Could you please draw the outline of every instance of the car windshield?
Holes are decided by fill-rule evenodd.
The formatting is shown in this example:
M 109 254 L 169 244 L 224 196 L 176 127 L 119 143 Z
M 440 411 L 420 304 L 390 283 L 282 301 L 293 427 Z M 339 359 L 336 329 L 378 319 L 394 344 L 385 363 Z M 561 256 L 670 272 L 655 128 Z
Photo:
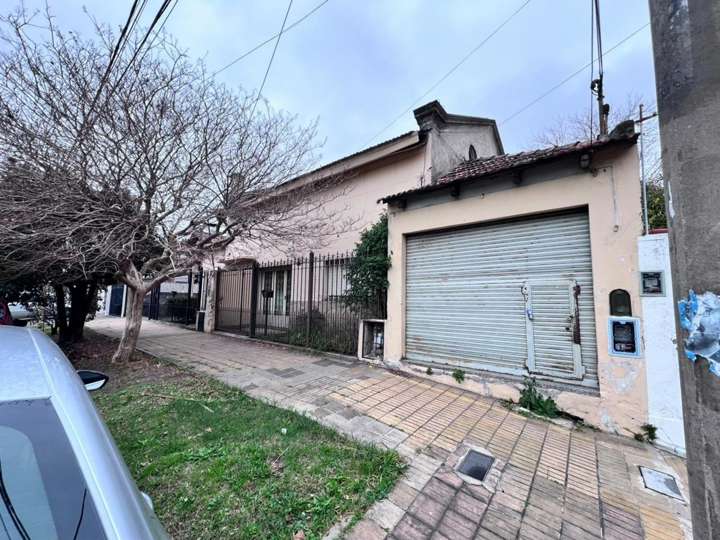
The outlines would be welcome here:
M 35 539 L 102 539 L 106 537 L 74 454 L 57 415 L 49 398 L 0 403 L 0 539 L 20 540 Z

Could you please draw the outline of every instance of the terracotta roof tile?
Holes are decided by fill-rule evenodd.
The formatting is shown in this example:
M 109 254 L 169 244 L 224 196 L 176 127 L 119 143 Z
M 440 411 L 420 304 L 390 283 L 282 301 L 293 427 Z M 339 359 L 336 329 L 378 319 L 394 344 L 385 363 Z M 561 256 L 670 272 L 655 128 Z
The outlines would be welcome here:
M 442 176 L 433 184 L 409 190 L 384 197 L 378 202 L 387 202 L 402 198 L 406 195 L 442 189 L 447 185 L 468 180 L 491 176 L 536 165 L 543 162 L 586 151 L 593 151 L 617 143 L 633 144 L 638 136 L 634 134 L 625 134 L 602 140 L 588 141 L 579 141 L 568 144 L 512 154 L 507 154 L 467 161 L 462 163 L 449 172 Z

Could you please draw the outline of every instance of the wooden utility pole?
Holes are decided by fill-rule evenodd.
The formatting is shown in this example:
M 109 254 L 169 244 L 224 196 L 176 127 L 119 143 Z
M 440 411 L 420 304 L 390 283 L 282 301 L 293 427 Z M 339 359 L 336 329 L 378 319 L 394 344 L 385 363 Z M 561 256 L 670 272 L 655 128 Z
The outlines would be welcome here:
M 691 289 L 698 295 L 697 302 L 688 304 L 691 312 L 705 310 L 708 316 L 701 320 L 676 317 L 678 321 L 678 343 L 691 507 L 694 537 L 699 540 L 720 538 L 720 377 L 717 370 L 720 353 L 717 348 L 720 329 L 720 313 L 712 307 L 718 306 L 716 294 L 720 293 L 720 3 L 716 0 L 650 0 L 650 6 L 658 107 L 675 298 L 679 300 L 692 298 Z

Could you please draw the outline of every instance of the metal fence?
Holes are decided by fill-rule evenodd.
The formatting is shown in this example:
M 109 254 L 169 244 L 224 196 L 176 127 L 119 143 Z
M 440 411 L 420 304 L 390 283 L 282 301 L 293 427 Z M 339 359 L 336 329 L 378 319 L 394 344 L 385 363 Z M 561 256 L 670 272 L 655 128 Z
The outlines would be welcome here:
M 143 315 L 151 319 L 187 325 L 194 325 L 204 288 L 204 274 L 202 269 L 197 272 L 190 272 L 162 283 L 147 293 L 143 305 Z
M 349 283 L 347 278 L 348 268 L 352 260 L 350 255 L 315 256 L 311 253 L 306 257 L 256 264 L 236 270 L 218 271 L 216 285 L 216 329 L 326 351 L 353 354 L 357 351 L 358 329 L 359 321 L 364 318 L 385 318 L 384 291 L 380 291 L 376 298 L 367 298 L 364 302 L 349 304 L 348 297 Z

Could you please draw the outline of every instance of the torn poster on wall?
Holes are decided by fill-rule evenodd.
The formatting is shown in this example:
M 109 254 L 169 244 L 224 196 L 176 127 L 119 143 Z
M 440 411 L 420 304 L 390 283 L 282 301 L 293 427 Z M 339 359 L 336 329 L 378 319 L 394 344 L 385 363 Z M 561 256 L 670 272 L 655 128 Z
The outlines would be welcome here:
M 681 326 L 687 333 L 684 345 L 685 353 L 688 359 L 695 361 L 698 355 L 708 359 L 710 371 L 717 376 L 720 376 L 720 298 L 712 292 L 706 292 L 698 296 L 691 288 L 687 298 L 680 301 L 678 305 Z

